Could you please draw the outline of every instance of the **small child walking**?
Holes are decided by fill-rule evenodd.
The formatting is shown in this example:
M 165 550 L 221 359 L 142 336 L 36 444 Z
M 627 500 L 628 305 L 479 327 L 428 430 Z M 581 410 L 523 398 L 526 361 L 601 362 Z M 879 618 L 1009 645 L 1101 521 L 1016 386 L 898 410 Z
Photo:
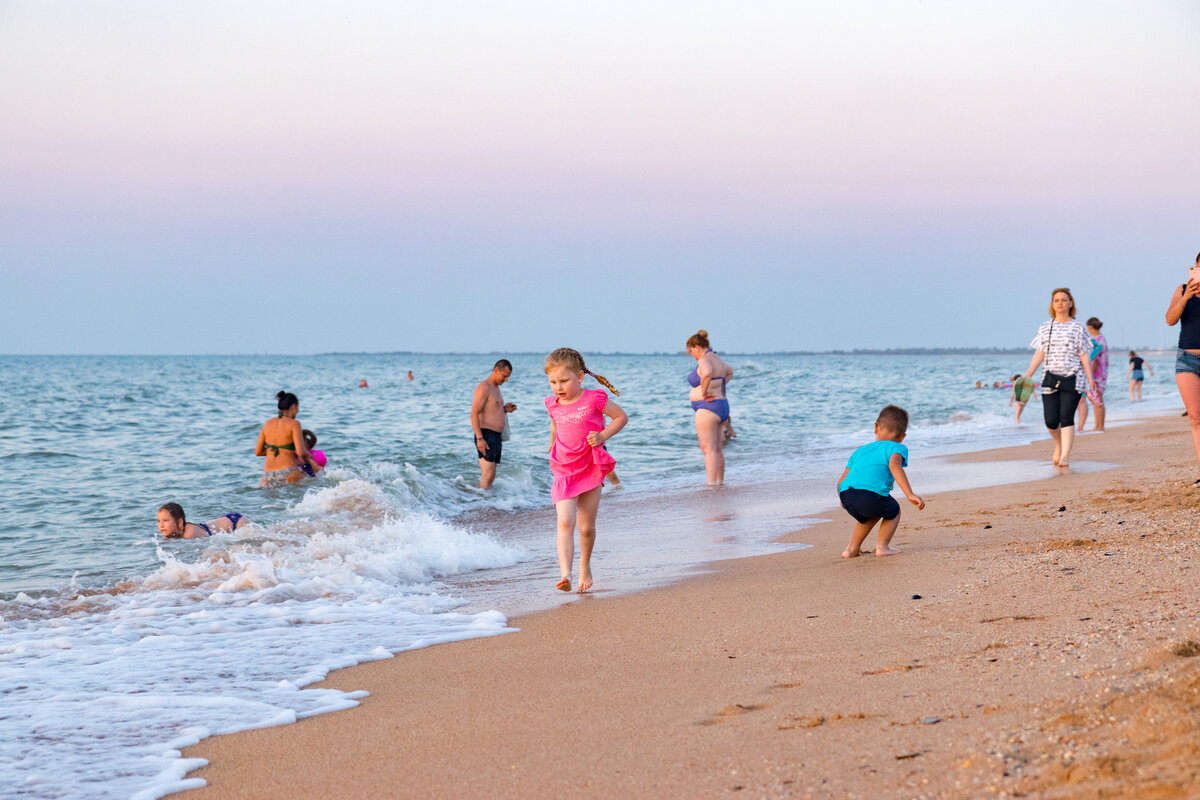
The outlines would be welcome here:
M 575 528 L 578 527 L 580 551 L 578 592 L 586 592 L 593 584 L 590 562 L 596 535 L 595 522 L 605 477 L 613 471 L 616 461 L 602 445 L 624 427 L 628 420 L 627 415 L 604 391 L 585 389 L 581 385 L 585 375 L 590 375 L 616 395 L 620 394 L 605 378 L 588 370 L 580 353 L 570 348 L 560 348 L 549 354 L 545 362 L 545 370 L 553 396 L 546 398 L 545 404 L 551 420 L 549 454 L 549 462 L 553 478 L 551 494 L 557 513 L 557 548 L 561 577 L 555 588 L 570 592 Z M 605 427 L 604 416 L 612 420 Z
M 856 450 L 851 456 L 838 484 L 840 503 L 856 521 L 849 546 L 842 554 L 843 559 L 861 556 L 861 546 L 874 526 L 882 520 L 879 530 L 876 551 L 876 556 L 889 556 L 902 552 L 889 546 L 899 524 L 900 506 L 890 495 L 895 480 L 906 497 L 919 510 L 924 508 L 925 502 L 911 490 L 904 468 L 907 464 L 908 450 L 902 443 L 906 435 L 909 414 L 893 404 L 883 407 L 874 425 L 875 441 Z

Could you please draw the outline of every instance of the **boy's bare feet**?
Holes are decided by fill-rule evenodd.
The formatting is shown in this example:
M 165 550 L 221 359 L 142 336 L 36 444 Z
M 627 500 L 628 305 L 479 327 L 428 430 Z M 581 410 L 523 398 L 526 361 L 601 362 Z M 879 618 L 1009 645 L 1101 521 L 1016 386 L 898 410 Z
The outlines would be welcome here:
M 578 593 L 583 593 L 589 590 L 593 586 L 593 582 L 590 570 L 583 571 L 581 570 L 580 580 L 579 582 Z
M 899 554 L 903 551 L 889 547 L 879 548 L 875 551 L 876 556 L 881 557 Z
M 565 592 L 570 591 L 571 587 L 571 582 L 569 577 L 562 577 L 560 581 L 555 584 L 555 588 Z
M 857 557 L 861 555 L 861 550 L 853 550 L 847 549 L 842 553 L 841 558 L 850 558 Z

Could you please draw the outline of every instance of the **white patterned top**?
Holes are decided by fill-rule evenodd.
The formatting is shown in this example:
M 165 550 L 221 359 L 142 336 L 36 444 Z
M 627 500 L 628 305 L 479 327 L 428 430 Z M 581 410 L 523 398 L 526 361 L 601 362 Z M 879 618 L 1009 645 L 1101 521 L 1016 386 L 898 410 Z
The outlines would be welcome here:
M 1090 353 L 1091 345 L 1090 338 L 1083 324 L 1075 320 L 1064 323 L 1049 321 L 1042 323 L 1035 338 L 1031 341 L 1030 346 L 1046 354 L 1043 364 L 1043 385 L 1045 381 L 1045 373 L 1050 372 L 1064 376 L 1076 375 L 1082 372 L 1080 357 Z M 1082 381 L 1076 381 L 1077 389 L 1081 391 L 1084 387 Z M 1042 386 L 1042 394 L 1048 394 L 1054 391 Z

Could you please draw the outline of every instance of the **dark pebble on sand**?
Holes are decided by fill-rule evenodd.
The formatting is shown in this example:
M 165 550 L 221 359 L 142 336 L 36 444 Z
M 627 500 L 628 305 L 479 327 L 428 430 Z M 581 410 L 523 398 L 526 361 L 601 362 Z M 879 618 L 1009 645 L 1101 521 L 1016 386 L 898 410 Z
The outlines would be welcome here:
M 913 600 L 918 600 L 922 599 L 922 596 L 918 594 L 913 594 L 912 597 Z
M 984 526 L 984 529 L 990 529 L 993 527 L 989 524 Z
M 1061 514 L 1061 512 L 1065 512 L 1067 509 L 1065 505 L 1063 506 L 1061 506 L 1058 510 Z

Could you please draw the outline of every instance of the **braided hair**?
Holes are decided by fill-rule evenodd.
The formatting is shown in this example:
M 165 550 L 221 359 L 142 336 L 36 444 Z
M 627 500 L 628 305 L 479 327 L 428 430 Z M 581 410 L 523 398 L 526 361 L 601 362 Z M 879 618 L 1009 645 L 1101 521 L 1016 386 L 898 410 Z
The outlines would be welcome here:
M 577 351 L 571 348 L 559 348 L 549 354 L 545 361 L 545 370 L 547 374 L 553 367 L 564 366 L 573 371 L 580 372 L 590 375 L 615 395 L 619 396 L 620 392 L 603 376 L 593 373 L 587 369 L 582 355 Z

